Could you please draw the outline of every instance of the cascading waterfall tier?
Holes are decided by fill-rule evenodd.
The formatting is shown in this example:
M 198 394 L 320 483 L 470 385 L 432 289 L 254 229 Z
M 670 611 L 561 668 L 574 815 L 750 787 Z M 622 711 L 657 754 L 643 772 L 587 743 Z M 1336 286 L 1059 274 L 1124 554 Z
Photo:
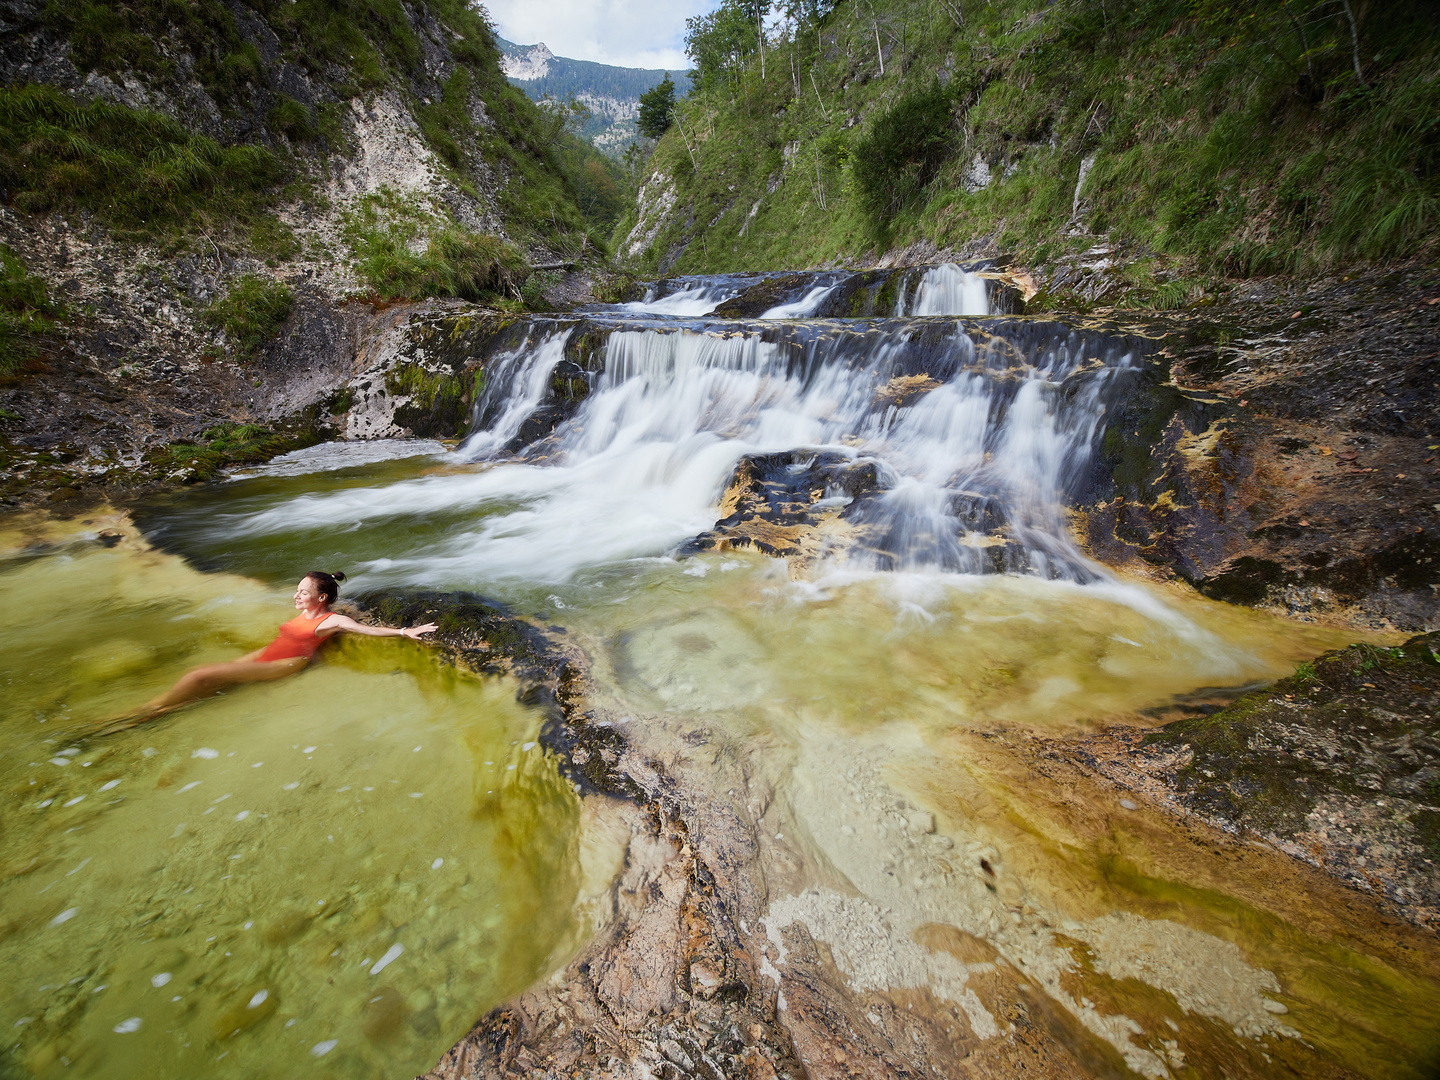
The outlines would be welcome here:
M 721 318 L 828 318 L 930 315 L 977 316 L 1018 313 L 1023 305 L 1018 290 L 986 262 L 963 265 L 956 264 L 863 271 L 822 271 L 686 276 L 663 279 L 637 288 L 636 299 L 621 305 L 596 305 L 591 311 L 640 315 L 690 317 L 709 315 Z
M 759 514 L 789 536 L 826 527 L 807 549 L 806 564 L 864 572 L 1021 573 L 1085 583 L 1105 574 L 1079 551 L 1064 525 L 1064 506 L 1092 481 L 1092 457 L 1108 408 L 1140 372 L 1140 341 L 1050 322 L 985 313 L 993 282 L 955 265 L 905 271 L 906 288 L 893 302 L 932 310 L 950 305 L 979 311 L 860 319 L 773 317 L 774 301 L 805 306 L 807 297 L 854 293 L 854 282 L 834 273 L 784 276 L 784 289 L 756 299 L 757 317 L 729 318 L 637 310 L 637 303 L 594 308 L 583 315 L 536 317 L 477 338 L 447 362 L 475 366 L 477 394 L 469 435 L 453 456 L 453 467 L 372 490 L 350 489 L 301 495 L 291 505 L 232 515 L 235 533 L 285 532 L 298 519 L 315 529 L 340 528 L 411 536 L 362 569 L 374 583 L 422 580 L 463 587 L 496 580 L 568 581 L 584 570 L 709 547 L 746 546 L 786 556 L 743 520 Z M 782 280 L 771 275 L 669 288 L 659 300 L 688 293 L 739 294 Z M 419 338 L 453 343 L 463 337 L 466 316 L 445 314 Z M 423 519 L 444 528 L 410 528 Z
M 1134 365 L 1131 345 L 1054 324 L 1007 320 L 926 319 L 675 325 L 627 318 L 613 322 L 596 359 L 589 394 L 572 415 L 520 454 L 521 460 L 544 458 L 552 475 L 537 479 L 525 512 L 532 543 L 544 545 L 543 535 L 571 534 L 566 522 L 576 514 L 593 522 L 615 514 L 604 507 L 644 507 L 638 527 L 612 555 L 654 553 L 687 540 L 714 524 L 714 509 L 741 460 L 786 454 L 790 473 L 803 473 L 818 459 L 873 477 L 863 491 L 832 477 L 812 501 L 840 509 L 853 541 L 832 553 L 858 567 L 980 573 L 1011 570 L 1088 581 L 1096 572 L 1068 538 L 1061 516 L 1066 495 L 1084 478 L 1108 394 Z M 554 365 L 569 331 L 559 330 L 501 356 L 478 430 L 458 451 L 468 461 L 494 461 L 513 437 L 519 412 L 540 405 L 535 392 Z M 500 407 L 502 373 L 509 381 Z

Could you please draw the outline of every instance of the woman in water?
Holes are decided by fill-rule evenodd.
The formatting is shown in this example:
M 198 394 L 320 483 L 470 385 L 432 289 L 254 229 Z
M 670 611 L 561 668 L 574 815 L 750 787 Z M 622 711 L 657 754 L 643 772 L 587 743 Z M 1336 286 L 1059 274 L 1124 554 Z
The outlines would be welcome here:
M 190 670 L 168 691 L 143 705 L 135 712 L 104 725 L 96 735 L 121 730 L 170 711 L 187 702 L 211 695 L 236 684 L 277 680 L 303 670 L 320 647 L 330 637 L 346 632 L 369 636 L 397 636 L 415 638 L 438 629 L 434 623 L 408 628 L 395 628 L 365 625 L 331 610 L 345 575 L 311 570 L 297 585 L 293 603 L 299 614 L 281 627 L 277 636 L 269 645 L 230 662 L 205 665 Z

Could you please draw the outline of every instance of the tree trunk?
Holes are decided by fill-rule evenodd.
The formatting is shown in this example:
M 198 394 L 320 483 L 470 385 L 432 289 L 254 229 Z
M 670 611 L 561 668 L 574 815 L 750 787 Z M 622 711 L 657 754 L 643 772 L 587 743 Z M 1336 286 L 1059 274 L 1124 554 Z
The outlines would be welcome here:
M 1341 5 L 1348 20 L 1352 42 L 1352 58 L 1356 77 L 1361 87 L 1368 90 L 1368 85 L 1364 79 L 1361 71 L 1360 58 L 1358 50 L 1358 35 L 1356 21 L 1348 0 L 1340 0 Z

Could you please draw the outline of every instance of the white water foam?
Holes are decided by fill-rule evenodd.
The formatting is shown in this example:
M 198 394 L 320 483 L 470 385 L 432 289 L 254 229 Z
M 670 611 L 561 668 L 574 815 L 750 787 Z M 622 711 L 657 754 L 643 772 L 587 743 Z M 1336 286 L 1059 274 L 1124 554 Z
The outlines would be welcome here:
M 793 302 L 776 306 L 769 309 L 759 317 L 763 320 L 811 318 L 820 305 L 834 290 L 835 286 L 816 286 L 811 289 L 805 297 Z
M 502 578 L 561 583 L 586 567 L 657 556 L 712 526 L 722 490 L 743 455 L 825 451 L 877 465 L 887 490 L 871 495 L 854 519 L 881 534 L 883 554 L 849 551 L 850 561 L 876 568 L 981 573 L 997 569 L 988 545 L 976 542 L 974 534 L 1007 527 L 1015 556 L 1007 568 L 1082 581 L 1105 575 L 1078 551 L 1064 528 L 1060 506 L 1066 483 L 1084 469 L 1102 412 L 1105 386 L 1130 363 L 1119 356 L 1061 394 L 1057 386 L 1082 360 L 1074 341 L 1051 341 L 1022 364 L 1013 352 L 980 344 L 957 325 L 948 341 L 954 376 L 904 408 L 878 403 L 905 347 L 905 327 L 881 336 L 828 336 L 808 343 L 805 356 L 756 334 L 617 329 L 607 341 L 604 372 L 574 416 L 554 430 L 557 465 L 499 460 L 482 471 L 411 479 L 384 488 L 309 495 L 235 523 L 242 532 L 286 531 L 296 522 L 348 528 L 440 512 L 474 517 L 412 550 L 361 567 L 368 584 L 415 582 L 472 586 Z M 539 400 L 565 345 L 564 335 L 551 335 L 493 361 L 490 393 L 508 393 L 491 427 L 468 440 L 461 455 L 471 460 L 494 459 Z
M 917 288 L 911 310 L 907 313 L 905 291 L 901 290 L 894 315 L 982 317 L 989 314 L 988 290 L 985 279 L 952 263 L 931 267 L 922 278 Z
M 701 285 L 656 298 L 653 288 L 644 300 L 625 303 L 618 306 L 618 310 L 641 314 L 655 314 L 679 316 L 702 316 L 710 313 L 721 303 L 737 293 L 737 288 L 711 285 Z

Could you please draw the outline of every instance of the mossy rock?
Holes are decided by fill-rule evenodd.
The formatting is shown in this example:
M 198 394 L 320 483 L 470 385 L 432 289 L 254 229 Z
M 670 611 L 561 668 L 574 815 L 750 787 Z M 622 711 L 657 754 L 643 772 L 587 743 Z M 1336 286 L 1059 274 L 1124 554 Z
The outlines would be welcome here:
M 417 363 L 398 364 L 385 374 L 385 388 L 391 395 L 410 399 L 395 409 L 395 422 L 422 437 L 457 436 L 463 434 L 468 426 L 476 388 L 476 381 L 452 370 L 433 370 Z
M 509 675 L 519 682 L 518 700 L 545 713 L 539 741 L 560 758 L 562 772 L 584 793 L 600 792 L 627 798 L 640 798 L 643 793 L 617 766 L 625 746 L 623 736 L 584 713 L 579 653 L 566 646 L 556 627 L 544 628 L 509 612 L 504 606 L 473 593 L 414 590 L 385 590 L 357 595 L 351 600 L 378 623 L 392 626 L 407 626 L 433 622 L 439 625 L 433 639 L 446 648 L 448 661 L 480 673 Z
M 1252 692 L 1213 714 L 1175 722 L 1146 737 L 1142 745 L 1152 751 L 1188 751 L 1190 758 L 1172 778 L 1181 802 L 1191 810 L 1227 823 L 1290 839 L 1309 829 L 1308 815 L 1323 801 L 1373 802 L 1377 797 L 1405 809 L 1416 839 L 1433 857 L 1440 856 L 1440 817 L 1432 809 L 1440 794 L 1440 632 L 1420 635 L 1395 648 L 1359 644 L 1325 654 L 1269 688 Z
M 194 440 L 175 442 L 146 453 L 145 460 L 148 469 L 164 480 L 192 483 L 214 480 L 226 469 L 239 465 L 260 464 L 282 454 L 317 444 L 334 434 L 314 416 L 303 416 L 277 428 L 251 424 L 221 423 L 207 428 Z

